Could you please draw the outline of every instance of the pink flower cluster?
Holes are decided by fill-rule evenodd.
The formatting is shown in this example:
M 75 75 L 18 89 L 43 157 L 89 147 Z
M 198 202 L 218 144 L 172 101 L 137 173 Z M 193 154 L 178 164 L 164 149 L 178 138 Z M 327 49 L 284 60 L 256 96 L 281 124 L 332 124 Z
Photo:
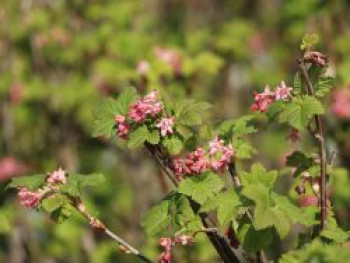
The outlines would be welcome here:
M 192 236 L 186 235 L 182 234 L 184 235 L 179 235 L 175 236 L 174 240 L 173 240 L 170 238 L 163 237 L 159 239 L 159 243 L 162 248 L 163 246 L 164 251 L 162 252 L 158 258 L 158 263 L 171 263 L 171 250 L 172 246 L 179 244 L 184 246 L 189 245 L 190 245 L 194 242 Z
M 173 134 L 173 130 L 174 120 L 173 118 L 162 118 L 155 126 L 160 129 L 161 133 L 161 136 L 165 137 L 165 136 L 169 134 Z
M 169 135 L 174 133 L 173 129 L 174 123 L 174 117 L 166 117 L 161 114 L 164 108 L 163 103 L 158 100 L 158 95 L 156 90 L 155 90 L 138 101 L 130 106 L 130 110 L 128 114 L 129 119 L 138 124 L 139 124 L 146 120 L 148 117 L 157 118 L 161 117 L 156 123 L 155 125 L 160 131 L 162 137 Z M 128 123 L 126 117 L 121 115 L 116 115 L 115 118 L 117 134 L 119 138 L 126 139 L 128 138 L 128 135 L 131 129 L 131 124 Z
M 134 122 L 139 123 L 143 122 L 148 116 L 150 116 L 154 117 L 158 114 L 163 110 L 163 106 L 162 102 L 158 101 L 157 95 L 157 91 L 153 91 L 142 99 L 135 103 L 131 105 L 131 110 L 130 108 L 129 116 Z
M 65 184 L 67 181 L 66 177 L 66 173 L 61 167 L 57 170 L 52 172 L 46 179 L 47 185 L 44 186 L 35 191 L 32 191 L 25 187 L 19 187 L 18 190 L 19 190 L 17 194 L 20 204 L 28 208 L 33 208 L 37 207 L 45 194 L 55 189 L 56 188 L 58 183 L 60 183 Z
M 267 85 L 262 93 L 258 93 L 254 92 L 254 103 L 251 108 L 251 110 L 255 112 L 255 111 L 266 112 L 268 108 L 271 104 L 277 100 L 281 100 L 288 101 L 291 97 L 291 93 L 292 89 L 291 87 L 287 87 L 283 80 L 282 82 L 281 80 L 281 84 L 277 87 L 275 91 L 271 91 L 268 85 Z
M 332 100 L 331 109 L 334 114 L 339 118 L 341 119 L 345 119 L 350 118 L 350 88 L 346 88 L 342 89 L 339 89 L 334 91 L 332 95 Z
M 212 159 L 211 164 L 212 169 L 217 170 L 223 169 L 230 161 L 234 153 L 234 151 L 232 147 L 232 145 L 225 146 L 223 140 L 220 140 L 218 136 L 216 136 L 209 144 L 210 149 L 209 151 L 209 155 Z
M 66 176 L 66 172 L 61 168 L 60 168 L 57 170 L 52 172 L 47 179 L 47 182 L 53 184 L 61 183 L 65 184 L 67 181 Z
M 120 115 L 115 116 L 115 117 L 117 132 L 118 137 L 122 139 L 127 139 L 129 131 L 130 131 L 130 125 L 126 122 L 126 118 L 125 117 L 121 115 Z
M 28 188 L 24 187 L 20 187 L 19 189 L 18 196 L 20 204 L 25 207 L 29 208 L 33 208 L 37 207 L 40 202 L 43 195 L 42 191 L 40 189 L 36 191 L 30 191 Z
M 184 159 L 180 158 L 175 158 L 173 161 L 173 168 L 174 172 L 179 179 L 183 179 L 182 178 L 184 174 L 193 174 L 198 175 L 205 171 L 212 169 L 212 170 L 216 171 L 224 169 L 229 163 L 234 154 L 234 151 L 231 145 L 226 146 L 223 141 L 217 135 L 209 144 L 209 151 L 204 151 L 203 147 L 199 147 L 194 151 L 188 154 Z

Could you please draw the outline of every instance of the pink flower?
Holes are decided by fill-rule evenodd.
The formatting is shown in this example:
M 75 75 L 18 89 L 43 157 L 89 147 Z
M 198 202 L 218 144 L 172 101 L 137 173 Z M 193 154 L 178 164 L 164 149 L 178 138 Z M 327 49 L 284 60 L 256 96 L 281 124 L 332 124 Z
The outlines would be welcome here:
M 171 263 L 171 255 L 170 251 L 166 251 L 168 252 L 162 252 L 158 258 L 158 263 Z
M 52 184 L 61 183 L 65 184 L 67 181 L 66 176 L 66 172 L 61 168 L 60 168 L 57 170 L 52 172 L 52 174 L 48 177 L 47 182 Z
M 184 246 L 192 244 L 194 242 L 192 236 L 186 235 L 183 234 L 183 235 L 176 236 L 175 238 L 175 242 Z
M 22 187 L 19 189 L 18 196 L 19 200 L 21 205 L 28 208 L 33 208 L 37 207 L 40 202 L 42 197 L 42 193 L 39 191 L 31 191 L 24 187 Z
M 184 166 L 185 164 L 183 159 L 179 158 L 174 158 L 173 161 L 173 168 L 175 175 L 179 178 L 177 179 L 181 180 L 184 173 L 185 173 L 185 169 Z
M 287 87 L 283 80 L 282 82 L 281 80 L 281 84 L 276 88 L 275 95 L 276 100 L 282 100 L 286 101 L 290 99 L 291 97 L 291 93 L 292 89 L 291 87 Z
M 166 63 L 171 66 L 175 74 L 180 74 L 181 72 L 181 61 L 179 52 L 177 50 L 161 48 L 162 47 L 156 47 L 155 49 L 155 53 L 158 59 Z
M 216 136 L 213 140 L 209 142 L 209 154 L 212 155 L 213 155 L 219 150 L 223 147 L 224 143 L 224 141 L 219 139 L 219 136 Z
M 267 85 L 262 93 L 254 93 L 254 99 L 255 101 L 251 108 L 253 112 L 254 111 L 266 112 L 268 108 L 275 100 L 275 93 L 271 91 Z
M 148 62 L 144 60 L 142 60 L 138 62 L 137 67 L 136 69 L 139 75 L 142 76 L 146 75 L 148 72 L 150 67 Z
M 138 123 L 140 123 L 146 119 L 148 115 L 154 117 L 163 110 L 163 106 L 162 102 L 159 102 L 157 96 L 157 91 L 153 91 L 142 99 L 135 103 L 131 105 L 129 116 L 132 120 Z
M 127 139 L 128 134 L 130 130 L 130 126 L 129 125 L 126 121 L 125 117 L 121 115 L 117 115 L 116 117 L 115 115 L 115 119 L 117 127 L 117 134 L 119 138 L 123 139 Z
M 163 251 L 158 258 L 158 262 L 161 263 L 170 263 L 171 261 L 171 248 L 173 244 L 171 238 L 167 238 L 163 237 L 159 240 L 160 247 L 161 245 L 164 249 L 164 253 Z
M 199 146 L 196 150 L 188 154 L 185 160 L 185 172 L 191 174 L 191 173 L 198 174 L 199 174 L 207 170 L 209 166 L 208 160 L 207 159 L 204 154 L 204 150 L 200 147 Z
M 163 247 L 168 248 L 172 245 L 172 241 L 171 238 L 169 238 L 163 237 L 159 239 L 159 245 Z
M 161 136 L 165 137 L 168 134 L 173 134 L 173 130 L 172 128 L 174 123 L 173 118 L 162 118 L 155 126 L 159 128 L 161 132 Z
M 211 159 L 210 165 L 213 170 L 218 170 L 222 169 L 229 164 L 234 153 L 234 151 L 231 144 L 227 146 L 225 145 L 223 140 L 220 140 L 218 136 L 217 136 L 210 142 L 209 143 L 209 156 L 211 157 L 210 161 Z
M 332 100 L 331 109 L 334 114 L 339 118 L 341 119 L 345 119 L 350 118 L 350 88 L 343 88 L 345 89 L 341 89 L 335 90 L 332 94 Z

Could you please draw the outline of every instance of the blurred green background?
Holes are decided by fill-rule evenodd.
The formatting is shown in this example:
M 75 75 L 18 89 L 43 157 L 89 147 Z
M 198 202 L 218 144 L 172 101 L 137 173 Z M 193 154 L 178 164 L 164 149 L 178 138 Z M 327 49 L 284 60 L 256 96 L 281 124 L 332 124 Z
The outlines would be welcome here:
M 302 0 L 251 0 L 17 0 L 2 0 L 0 4 L 0 178 L 0 262 L 94 262 L 139 262 L 119 252 L 116 245 L 104 237 L 92 232 L 80 218 L 73 218 L 61 225 L 55 225 L 45 215 L 18 207 L 14 193 L 5 190 L 6 181 L 13 176 L 53 170 L 60 166 L 72 172 L 89 173 L 96 171 L 104 173 L 107 179 L 104 184 L 87 192 L 83 198 L 91 211 L 102 219 L 116 232 L 145 251 L 150 257 L 155 258 L 159 252 L 156 238 L 146 238 L 139 225 L 140 217 L 169 190 L 169 185 L 165 182 L 145 151 L 131 152 L 118 140 L 104 140 L 91 137 L 92 112 L 102 98 L 134 86 L 141 91 L 160 89 L 171 99 L 176 100 L 189 96 L 208 101 L 214 105 L 212 113 L 207 116 L 207 123 L 217 123 L 221 120 L 237 117 L 250 111 L 253 90 L 262 90 L 266 83 L 276 86 L 283 78 L 291 86 L 301 38 L 307 33 L 318 33 L 321 39 L 319 50 L 330 56 L 330 70 L 336 74 L 336 88 L 344 93 L 341 108 L 348 112 L 340 114 L 336 109 L 338 101 L 336 95 L 330 96 L 327 102 L 327 145 L 329 152 L 336 152 L 336 164 L 345 168 L 336 172 L 332 178 L 333 202 L 338 220 L 343 228 L 350 230 L 350 180 L 346 169 L 350 169 L 350 46 L 350 1 Z M 293 145 L 287 141 L 288 128 L 275 125 L 266 127 L 262 119 L 261 132 L 251 140 L 259 153 L 255 158 L 270 168 L 283 168 L 285 156 L 296 148 L 310 148 L 310 142 L 300 145 Z M 217 257 L 204 236 L 194 247 L 177 249 L 175 254 L 176 262 L 218 262 Z M 269 254 L 274 259 L 288 248 L 288 242 L 278 242 Z M 287 192 L 291 179 L 287 174 L 281 181 L 281 189 Z

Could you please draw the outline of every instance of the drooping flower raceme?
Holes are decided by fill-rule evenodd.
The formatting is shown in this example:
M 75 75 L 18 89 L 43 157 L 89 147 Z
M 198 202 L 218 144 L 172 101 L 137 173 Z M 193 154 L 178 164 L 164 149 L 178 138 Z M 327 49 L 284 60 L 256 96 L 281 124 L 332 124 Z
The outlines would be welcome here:
M 217 136 L 213 140 L 209 142 L 209 149 L 205 151 L 202 147 L 198 147 L 195 151 L 188 153 L 184 159 L 178 157 L 173 159 L 173 170 L 176 175 L 181 180 L 184 174 L 194 174 L 198 175 L 206 171 L 211 170 L 215 171 L 224 169 L 230 163 L 232 158 L 234 154 L 234 150 L 231 144 L 225 145 L 224 141 Z
M 254 111 L 266 112 L 268 108 L 275 100 L 275 94 L 274 92 L 270 90 L 269 86 L 267 85 L 262 93 L 254 93 L 254 103 L 251 108 L 253 112 Z
M 28 208 L 33 208 L 37 207 L 40 202 L 43 195 L 42 191 L 40 190 L 34 191 L 30 191 L 29 189 L 25 187 L 22 187 L 19 189 L 18 196 L 20 204 Z
M 161 136 L 165 137 L 165 136 L 169 134 L 173 134 L 173 128 L 174 122 L 173 118 L 162 118 L 155 126 L 159 128 L 161 133 Z
M 129 116 L 131 119 L 137 123 L 140 123 L 144 121 L 149 115 L 153 117 L 154 117 L 158 114 L 163 110 L 163 103 L 159 101 L 158 100 L 157 95 L 157 91 L 153 91 L 142 99 L 135 103 L 131 105 Z
M 233 148 L 231 144 L 227 146 L 224 145 L 224 141 L 222 140 L 217 136 L 209 143 L 209 151 L 210 161 L 210 165 L 213 170 L 219 170 L 223 168 L 229 164 L 233 156 L 234 152 Z
M 174 158 L 173 161 L 173 168 L 175 175 L 179 178 L 177 179 L 181 180 L 183 175 L 185 172 L 185 161 L 181 158 Z
M 196 147 L 198 148 L 194 151 L 188 154 L 185 159 L 185 169 L 186 173 L 191 174 L 200 174 L 205 171 L 209 168 L 209 163 L 204 151 L 202 147 Z
M 60 168 L 57 170 L 52 172 L 48 178 L 47 181 L 49 183 L 55 184 L 56 183 L 61 183 L 65 184 L 67 181 L 66 176 L 66 172 L 61 168 Z
M 258 111 L 262 112 L 266 112 L 271 104 L 275 102 L 277 100 L 289 101 L 291 99 L 292 93 L 291 95 L 292 88 L 287 86 L 284 81 L 281 81 L 280 85 L 276 87 L 276 91 L 271 91 L 268 85 L 266 85 L 264 91 L 261 93 L 254 92 L 254 102 L 251 108 L 252 111 L 254 112 Z
M 173 244 L 173 243 L 171 239 L 172 238 L 168 238 L 162 237 L 159 241 L 160 246 L 163 247 L 164 251 L 162 252 L 158 258 L 158 263 L 170 263 L 171 261 L 171 248 Z
M 130 125 L 126 122 L 126 118 L 125 117 L 121 115 L 120 115 L 115 116 L 115 117 L 117 132 L 118 137 L 122 139 L 127 139 L 128 134 L 130 130 Z

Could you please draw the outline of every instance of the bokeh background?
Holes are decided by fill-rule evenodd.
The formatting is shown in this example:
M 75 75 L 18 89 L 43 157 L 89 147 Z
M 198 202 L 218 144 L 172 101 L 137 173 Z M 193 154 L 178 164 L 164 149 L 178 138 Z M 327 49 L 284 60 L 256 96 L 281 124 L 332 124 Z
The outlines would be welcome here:
M 175 100 L 190 96 L 197 99 L 209 101 L 214 107 L 205 122 L 214 124 L 250 112 L 253 90 L 262 90 L 267 82 L 273 87 L 283 80 L 292 85 L 296 57 L 300 56 L 299 47 L 302 37 L 307 33 L 318 33 L 321 39 L 319 50 L 330 56 L 330 69 L 336 76 L 336 88 L 327 100 L 327 145 L 329 152 L 336 152 L 336 164 L 343 168 L 333 175 L 331 192 L 337 218 L 344 229 L 350 230 L 350 179 L 347 173 L 350 165 L 350 1 L 340 0 L 273 0 L 269 1 L 259 0 L 98 0 L 4 0 L 0 2 L 0 242 L 0 262 L 18 263 L 23 262 L 103 262 L 138 262 L 136 260 L 119 252 L 115 244 L 104 237 L 92 232 L 84 221 L 75 217 L 60 225 L 55 225 L 45 215 L 21 208 L 16 201 L 15 194 L 5 189 L 10 177 L 52 170 L 61 166 L 69 171 L 82 173 L 101 172 L 106 176 L 106 183 L 89 190 L 83 197 L 89 208 L 116 232 L 142 249 L 153 259 L 159 252 L 156 238 L 145 237 L 138 223 L 143 214 L 169 190 L 169 184 L 162 177 L 145 151 L 129 152 L 123 143 L 115 139 L 103 140 L 91 137 L 94 107 L 105 97 L 135 86 L 141 91 L 159 89 Z M 270 168 L 283 169 L 286 155 L 296 148 L 310 148 L 311 140 L 306 136 L 303 144 L 293 145 L 286 138 L 289 132 L 287 128 L 276 125 L 266 126 L 262 119 L 261 132 L 251 140 L 259 153 L 254 158 Z M 194 246 L 176 251 L 177 262 L 217 262 L 217 257 L 204 237 Z M 275 259 L 288 247 L 288 242 L 277 242 L 268 254 Z M 281 191 L 287 192 L 292 181 L 287 172 L 282 172 Z

